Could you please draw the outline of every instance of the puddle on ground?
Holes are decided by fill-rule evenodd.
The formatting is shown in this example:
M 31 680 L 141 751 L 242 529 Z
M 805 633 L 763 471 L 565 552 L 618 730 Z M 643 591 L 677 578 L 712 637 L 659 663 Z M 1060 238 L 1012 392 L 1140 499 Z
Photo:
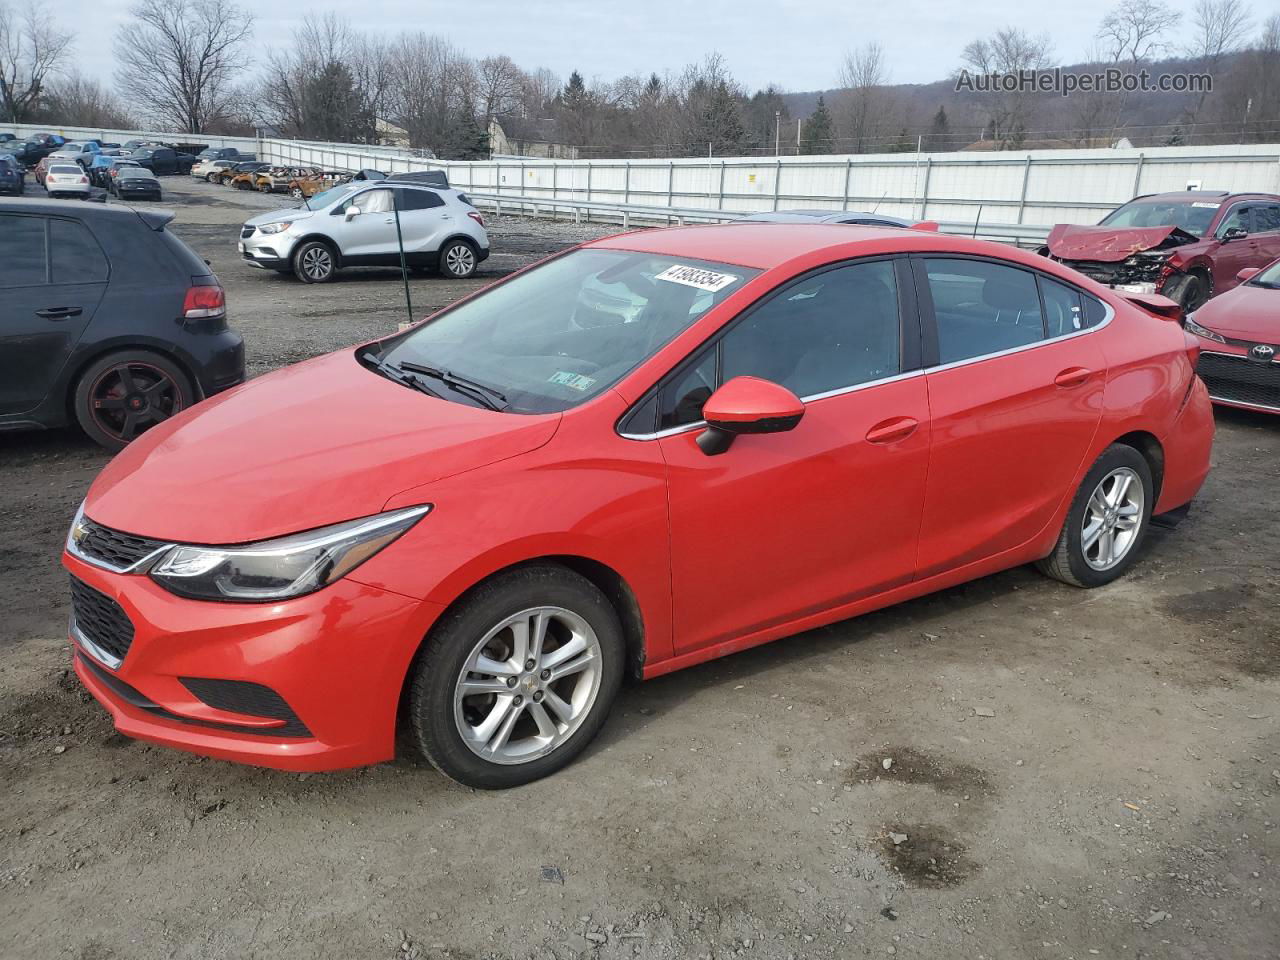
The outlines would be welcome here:
M 909 886 L 927 888 L 942 888 L 958 886 L 978 871 L 978 865 L 967 857 L 965 846 L 937 825 L 922 824 L 918 825 L 896 825 L 889 827 L 885 834 L 877 839 L 884 860 Z M 901 840 L 894 843 L 895 835 Z
M 941 791 L 979 796 L 989 795 L 994 791 L 985 772 L 977 767 L 911 747 L 886 747 L 859 757 L 845 775 L 846 782 L 851 785 L 886 782 L 931 786 Z M 886 758 L 892 760 L 891 766 L 885 770 L 883 762 Z

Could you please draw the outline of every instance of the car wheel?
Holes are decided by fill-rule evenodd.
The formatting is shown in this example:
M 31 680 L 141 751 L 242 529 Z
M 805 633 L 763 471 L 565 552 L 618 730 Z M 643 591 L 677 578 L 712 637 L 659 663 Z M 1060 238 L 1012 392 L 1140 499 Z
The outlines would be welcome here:
M 205 178 L 208 183 L 212 185 L 215 181 L 215 174 L 207 174 Z
M 438 269 L 442 275 L 455 279 L 462 279 L 470 277 L 474 274 L 478 264 L 478 260 L 474 246 L 466 240 L 454 240 L 447 243 L 440 253 Z
M 617 614 L 603 593 L 585 578 L 557 564 L 537 564 L 503 573 L 477 587 L 457 607 L 446 614 L 428 638 L 416 662 L 410 683 L 409 714 L 415 741 L 423 755 L 443 774 L 464 785 L 486 789 L 509 788 L 547 776 L 571 762 L 592 741 L 603 725 L 621 684 L 625 649 Z
M 293 271 L 298 278 L 308 283 L 321 283 L 331 281 L 337 270 L 333 251 L 326 244 L 316 241 L 310 241 L 299 246 L 293 256 Z
M 1041 572 L 1062 582 L 1081 587 L 1096 587 L 1112 582 L 1124 573 L 1134 561 L 1146 533 L 1154 503 L 1154 487 L 1150 468 L 1145 458 L 1133 447 L 1115 443 L 1105 450 L 1087 474 L 1076 494 L 1053 552 L 1037 564 Z
M 149 351 L 131 350 L 109 354 L 92 363 L 77 380 L 73 401 L 75 413 L 80 426 L 94 441 L 111 450 L 121 449 L 143 432 L 191 405 L 195 398 L 194 390 L 186 374 L 168 358 Z
M 300 187 L 294 187 L 289 191 L 291 198 L 298 200 L 305 199 L 303 191 Z
M 1199 271 L 1194 271 L 1173 278 L 1162 290 L 1163 295 L 1172 299 L 1182 307 L 1184 314 L 1200 308 L 1211 296 L 1211 286 L 1207 276 Z

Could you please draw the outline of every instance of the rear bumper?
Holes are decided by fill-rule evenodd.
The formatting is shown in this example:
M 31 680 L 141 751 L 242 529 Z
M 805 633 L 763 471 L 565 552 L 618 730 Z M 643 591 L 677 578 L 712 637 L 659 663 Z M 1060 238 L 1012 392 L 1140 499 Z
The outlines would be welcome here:
M 243 382 L 246 376 L 243 337 L 233 329 L 214 335 L 195 338 L 202 353 L 192 356 L 201 397 L 211 396 Z
M 1163 444 L 1165 460 L 1162 487 L 1153 514 L 1165 514 L 1174 511 L 1190 502 L 1200 490 L 1209 472 L 1215 427 L 1211 399 L 1203 381 L 1195 377 L 1186 401 Z
M 121 661 L 113 668 L 72 636 L 76 676 L 111 715 L 115 728 L 127 736 L 212 757 L 284 770 L 323 771 L 382 762 L 394 756 L 395 717 L 404 680 L 420 641 L 440 608 L 345 579 L 315 594 L 276 604 L 242 604 L 193 601 L 170 595 L 144 575 L 115 574 L 64 554 L 63 563 L 75 578 L 114 601 L 133 626 L 133 637 Z M 248 700 L 210 696 L 206 688 L 220 685 L 236 690 L 265 690 L 278 709 L 258 709 Z

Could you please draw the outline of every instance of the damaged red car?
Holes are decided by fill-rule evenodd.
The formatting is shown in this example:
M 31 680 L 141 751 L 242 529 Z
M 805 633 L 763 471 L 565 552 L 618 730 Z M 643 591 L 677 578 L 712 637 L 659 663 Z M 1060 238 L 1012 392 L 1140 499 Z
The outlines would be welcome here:
M 1052 229 L 1042 253 L 1099 282 L 1125 292 L 1163 294 L 1189 312 L 1198 309 L 1212 297 L 1236 287 L 1240 270 L 1263 267 L 1280 256 L 1280 196 L 1265 194 L 1233 194 L 1211 191 L 1189 191 L 1139 196 L 1112 212 L 1097 226 L 1059 224 Z

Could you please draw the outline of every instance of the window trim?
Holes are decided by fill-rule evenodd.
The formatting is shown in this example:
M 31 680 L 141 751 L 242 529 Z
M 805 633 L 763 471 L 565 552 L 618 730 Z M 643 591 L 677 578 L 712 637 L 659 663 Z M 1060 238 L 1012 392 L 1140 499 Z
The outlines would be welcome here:
M 705 427 L 705 420 L 645 433 L 627 433 L 622 425 L 652 397 L 661 398 L 661 393 L 672 381 L 697 364 L 706 350 L 711 349 L 716 353 L 717 379 L 721 375 L 720 342 L 739 324 L 789 289 L 824 273 L 861 263 L 888 262 L 892 265 L 897 295 L 899 326 L 899 373 L 879 380 L 850 385 L 801 398 L 802 402 L 825 399 L 869 387 L 902 379 L 922 373 L 923 348 L 921 319 L 918 298 L 910 275 L 907 254 L 891 253 L 858 256 L 827 263 L 795 276 L 765 292 L 712 332 L 649 386 L 615 421 L 615 433 L 626 439 L 646 441 L 673 435 L 695 428 Z M 655 426 L 661 414 L 660 406 L 655 409 Z
M 1070 281 L 1018 263 L 972 254 L 925 253 L 911 255 L 912 266 L 916 281 L 921 331 L 925 332 L 926 344 L 923 368 L 926 373 L 942 371 L 1037 348 L 1075 338 L 1105 328 L 1114 317 L 1115 311 L 1110 303 L 1089 293 Z M 1075 290 L 1078 296 L 1090 296 L 1104 306 L 1104 315 L 1101 321 L 1093 326 L 1005 349 L 945 363 L 939 363 L 937 319 L 924 261 L 930 259 L 963 259 L 1003 266 L 1030 274 L 1036 282 L 1037 295 L 1041 298 L 1039 277 L 1043 276 Z M 1042 332 L 1046 332 L 1044 326 L 1046 319 L 1042 302 Z M 1087 315 L 1082 301 L 1082 314 Z
M 1212 231 L 1210 235 L 1212 239 L 1221 242 L 1225 234 L 1227 221 L 1233 216 L 1237 209 L 1243 207 L 1246 215 L 1244 219 L 1248 227 L 1252 227 L 1253 213 L 1252 207 L 1255 201 L 1241 200 L 1228 205 L 1224 203 L 1222 211 L 1216 227 Z

